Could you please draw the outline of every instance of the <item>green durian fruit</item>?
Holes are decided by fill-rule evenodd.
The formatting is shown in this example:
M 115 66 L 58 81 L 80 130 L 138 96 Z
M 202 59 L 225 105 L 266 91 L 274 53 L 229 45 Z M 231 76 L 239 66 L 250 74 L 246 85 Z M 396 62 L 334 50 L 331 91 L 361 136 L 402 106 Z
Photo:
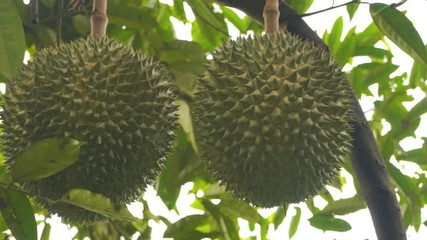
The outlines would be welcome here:
M 17 156 L 34 142 L 49 138 L 71 138 L 87 143 L 82 146 L 79 159 L 75 164 L 52 176 L 36 181 L 22 183 L 22 188 L 36 196 L 36 201 L 52 213 L 58 213 L 67 222 L 90 222 L 103 219 L 102 215 L 94 213 L 66 204 L 48 202 L 45 198 L 56 200 L 71 189 L 78 188 L 84 189 L 106 196 L 116 205 L 123 205 L 139 197 L 146 186 L 151 183 L 160 170 L 166 156 L 170 151 L 170 144 L 174 137 L 173 132 L 177 124 L 176 107 L 174 103 L 176 93 L 172 84 L 173 77 L 164 64 L 106 37 L 102 38 L 89 37 L 56 47 L 47 48 L 36 55 L 31 63 L 22 67 L 19 73 L 8 84 L 2 113 L 4 150 L 7 163 L 12 167 Z
M 235 196 L 260 207 L 270 207 L 302 201 L 316 194 L 338 174 L 340 164 L 349 153 L 351 145 L 350 126 L 349 121 L 352 115 L 351 108 L 351 88 L 344 75 L 327 51 L 288 33 L 275 34 L 230 40 L 217 49 L 213 54 L 213 58 L 207 65 L 206 73 L 200 80 L 194 108 L 196 136 L 205 163 L 209 172 Z

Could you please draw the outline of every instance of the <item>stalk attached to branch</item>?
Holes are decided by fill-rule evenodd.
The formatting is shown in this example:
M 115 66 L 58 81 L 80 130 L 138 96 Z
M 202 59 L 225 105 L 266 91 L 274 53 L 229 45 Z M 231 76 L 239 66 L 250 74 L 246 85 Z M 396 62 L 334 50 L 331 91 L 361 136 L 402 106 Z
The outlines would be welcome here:
M 272 34 L 277 33 L 280 31 L 279 26 L 279 19 L 280 13 L 278 8 L 279 4 L 279 0 L 267 0 L 264 7 L 263 12 L 264 23 L 265 31 L 268 34 Z
M 94 37 L 101 37 L 105 36 L 108 22 L 108 19 L 106 11 L 107 11 L 107 0 L 93 0 L 93 9 L 90 20 L 91 24 L 91 36 Z

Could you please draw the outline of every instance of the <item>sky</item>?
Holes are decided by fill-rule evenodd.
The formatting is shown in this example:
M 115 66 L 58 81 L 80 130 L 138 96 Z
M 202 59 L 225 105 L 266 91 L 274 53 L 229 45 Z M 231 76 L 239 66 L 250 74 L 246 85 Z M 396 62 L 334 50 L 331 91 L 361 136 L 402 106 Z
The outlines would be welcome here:
M 315 235 L 317 240 L 343 239 L 347 240 L 376 239 L 374 228 L 368 210 L 361 211 L 341 217 L 352 224 L 352 230 L 344 233 L 330 232 L 325 233 L 312 227 L 307 220 L 312 215 L 304 204 L 292 204 L 289 208 L 287 215 L 291 216 L 295 214 L 295 207 L 300 207 L 302 211 L 301 221 L 297 232 L 293 239 L 298 240 L 312 239 Z M 372 22 L 367 5 L 361 5 L 356 15 L 350 23 L 345 11 L 345 7 L 329 11 L 305 18 L 306 22 L 321 36 L 325 30 L 329 30 L 335 20 L 338 16 L 343 15 L 345 24 L 344 32 L 348 31 L 351 27 L 356 26 L 358 31 L 363 30 L 368 24 Z M 425 13 L 427 9 L 427 0 L 409 0 L 398 10 L 408 10 L 407 16 L 414 24 L 425 44 L 427 40 L 427 28 L 422 26 L 425 22 Z M 166 216 L 174 222 L 180 218 L 174 213 L 170 211 L 163 205 L 153 189 L 149 188 L 144 197 L 148 202 L 153 213 Z M 181 194 L 176 205 L 182 214 L 188 215 L 202 213 L 189 206 L 196 196 L 187 194 L 193 183 L 187 183 L 182 188 Z M 416 139 L 406 139 L 401 144 L 405 150 L 421 147 L 421 137 L 427 137 L 425 130 L 427 126 L 427 118 L 425 114 L 419 128 L 416 132 Z M 52 231 L 51 236 L 60 236 L 60 239 L 70 239 L 77 231 L 59 223 L 59 219 L 55 218 L 49 220 L 52 225 Z M 393 63 L 401 66 L 398 72 L 407 72 L 410 68 L 413 60 L 397 48 L 393 46 Z M 345 185 L 343 193 L 333 188 L 328 188 L 336 199 L 352 197 L 355 193 L 350 174 L 344 173 L 346 180 L 349 184 Z M 288 229 L 291 217 L 287 217 L 281 226 L 275 231 L 271 231 L 267 238 L 271 239 L 286 239 L 288 235 Z M 191 40 L 191 28 L 189 24 L 185 25 L 176 20 L 172 20 L 175 25 L 178 39 Z M 308 12 L 326 8 L 334 4 L 338 5 L 347 1 L 334 0 L 316 0 Z M 422 226 L 418 233 L 412 228 L 407 231 L 409 240 L 416 240 L 427 239 L 427 227 Z M 372 113 L 373 101 L 380 99 L 377 95 L 373 97 L 363 97 L 361 104 L 366 113 L 368 120 Z M 153 239 L 162 239 L 163 232 L 167 227 L 163 224 L 158 224 L 153 221 L 149 224 L 154 228 Z M 408 109 L 425 96 L 419 89 L 411 92 L 416 100 L 407 104 Z M 418 170 L 412 164 L 401 164 L 405 174 L 411 175 Z M 137 216 L 141 214 L 142 208 L 140 204 L 134 202 L 129 209 Z M 245 225 L 244 220 L 238 220 L 242 228 L 242 237 L 249 237 L 251 233 Z M 322 208 L 326 203 L 322 198 L 316 197 L 315 202 L 318 207 Z M 262 216 L 267 216 L 272 213 L 274 209 L 261 210 Z M 422 222 L 427 220 L 427 209 L 423 208 Z M 238 30 L 231 31 L 232 38 L 239 35 Z M 189 9 L 187 13 L 190 20 L 194 19 Z M 172 0 L 162 0 L 161 2 L 171 4 Z M 386 4 L 392 1 L 381 1 Z M 388 131 L 386 125 L 384 132 Z M 42 225 L 38 231 L 42 231 Z M 356 58 L 355 64 L 359 63 Z

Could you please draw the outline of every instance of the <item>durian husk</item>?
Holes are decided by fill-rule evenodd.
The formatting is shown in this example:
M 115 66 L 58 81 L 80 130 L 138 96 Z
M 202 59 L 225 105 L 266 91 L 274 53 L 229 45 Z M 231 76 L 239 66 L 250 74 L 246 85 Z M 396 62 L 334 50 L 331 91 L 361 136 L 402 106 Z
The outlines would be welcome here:
M 260 207 L 272 207 L 303 201 L 317 194 L 339 174 L 340 165 L 348 155 L 351 145 L 351 127 L 349 123 L 352 116 L 351 103 L 351 88 L 343 73 L 327 51 L 288 33 L 241 38 L 227 41 L 212 54 L 212 59 L 206 64 L 206 73 L 200 79 L 193 110 L 195 118 L 196 139 L 201 151 L 202 159 L 211 175 L 222 184 L 236 197 Z
M 177 108 L 174 103 L 176 94 L 173 77 L 164 64 L 155 59 L 107 37 L 99 38 L 80 38 L 70 43 L 45 49 L 38 53 L 28 65 L 24 65 L 18 74 L 8 84 L 2 113 L 4 150 L 7 164 L 13 166 L 17 156 L 34 142 L 49 138 L 72 138 L 85 143 L 81 148 L 80 158 L 75 164 L 52 176 L 36 181 L 22 183 L 21 187 L 36 197 L 36 201 L 51 213 L 57 213 L 67 222 L 87 223 L 104 219 L 104 216 L 70 205 L 55 203 L 64 194 L 74 188 L 84 189 L 107 196 L 118 208 L 140 197 L 145 187 L 152 182 L 160 170 L 171 147 L 170 143 L 174 138 L 173 132 L 177 125 L 175 112 Z

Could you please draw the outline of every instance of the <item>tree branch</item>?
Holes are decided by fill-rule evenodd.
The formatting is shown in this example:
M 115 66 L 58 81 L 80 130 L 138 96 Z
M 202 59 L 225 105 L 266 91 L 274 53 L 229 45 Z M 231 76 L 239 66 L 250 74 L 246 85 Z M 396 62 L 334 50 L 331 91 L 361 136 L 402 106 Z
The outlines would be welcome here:
M 351 123 L 354 130 L 353 134 L 353 147 L 351 156 L 352 164 L 361 187 L 362 193 L 369 208 L 376 232 L 377 236 L 379 240 L 405 240 L 406 236 L 402 218 L 395 192 L 390 181 L 386 166 L 378 148 L 371 130 L 358 101 L 353 93 L 354 102 L 353 107 L 355 118 Z M 286 26 L 288 31 L 305 39 L 311 40 L 318 45 L 326 48 L 325 44 L 322 40 L 302 19 L 296 12 L 287 5 L 281 2 L 279 6 L 280 12 L 280 16 L 279 20 L 281 24 Z M 262 11 L 265 1 L 255 0 L 216 0 L 230 7 L 234 7 L 243 11 L 253 18 L 261 22 L 263 21 Z

